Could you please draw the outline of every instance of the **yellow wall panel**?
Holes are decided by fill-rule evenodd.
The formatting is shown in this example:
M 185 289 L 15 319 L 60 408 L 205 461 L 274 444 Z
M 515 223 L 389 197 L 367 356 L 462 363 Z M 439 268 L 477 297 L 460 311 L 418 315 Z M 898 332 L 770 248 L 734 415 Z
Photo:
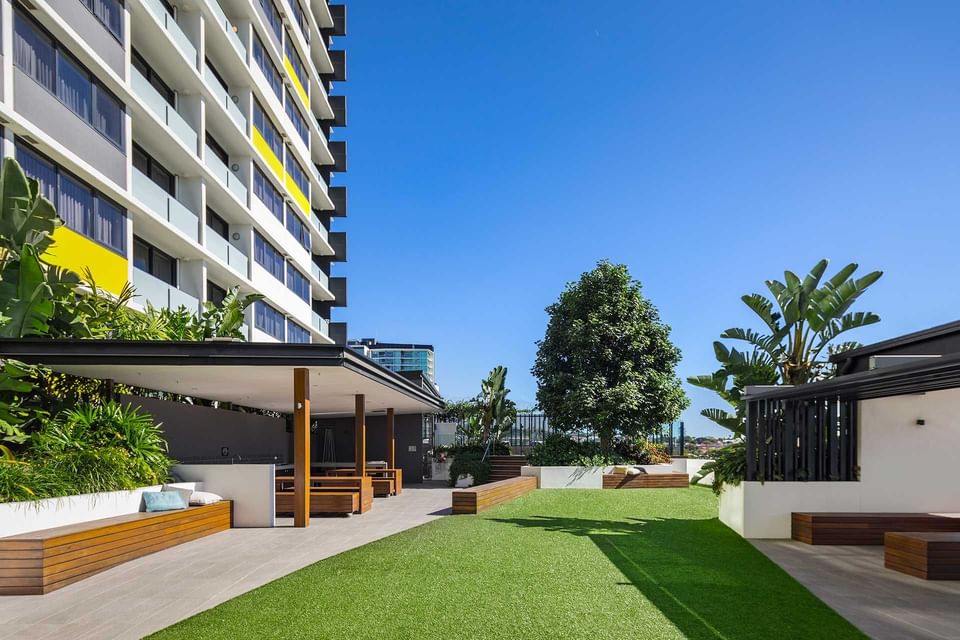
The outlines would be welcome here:
M 89 267 L 98 287 L 118 295 L 128 280 L 128 263 L 125 258 L 78 233 L 62 225 L 53 234 L 54 243 L 42 257 L 45 262 L 72 270 L 82 277 L 85 268 Z
M 310 208 L 309 199 L 302 192 L 296 182 L 290 174 L 286 174 L 285 184 L 288 191 L 303 212 L 309 217 L 310 213 Z
M 284 65 L 288 75 L 291 79 L 298 95 L 309 112 L 310 106 L 310 100 L 307 92 L 300 82 L 288 57 L 284 56 Z
M 273 151 L 260 132 L 253 126 L 253 142 L 255 147 L 262 158 L 266 162 L 270 168 L 279 179 L 283 180 L 285 176 L 283 164 Z

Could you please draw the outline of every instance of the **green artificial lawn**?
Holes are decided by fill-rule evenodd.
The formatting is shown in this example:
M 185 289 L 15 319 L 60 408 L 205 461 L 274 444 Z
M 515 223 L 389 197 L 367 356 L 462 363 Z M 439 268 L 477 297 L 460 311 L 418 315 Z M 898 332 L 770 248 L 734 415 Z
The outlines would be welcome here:
M 708 489 L 583 490 L 541 490 L 479 516 L 450 516 L 326 559 L 170 627 L 151 637 L 162 639 L 244 638 L 429 639 L 580 639 L 601 640 L 677 638 L 837 639 L 866 637 L 717 519 L 717 500 Z

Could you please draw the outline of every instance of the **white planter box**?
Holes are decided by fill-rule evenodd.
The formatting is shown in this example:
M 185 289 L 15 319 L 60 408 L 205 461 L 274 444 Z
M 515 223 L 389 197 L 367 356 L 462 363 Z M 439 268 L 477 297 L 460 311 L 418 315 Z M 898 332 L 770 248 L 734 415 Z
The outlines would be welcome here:
M 713 461 L 709 459 L 685 458 L 674 458 L 672 464 L 672 468 L 674 472 L 687 473 L 690 478 L 697 474 L 706 463 Z M 699 485 L 712 486 L 713 480 L 713 473 L 710 473 L 698 482 Z
M 88 494 L 46 499 L 33 502 L 0 503 L 0 538 L 23 533 L 123 515 L 140 511 L 142 503 L 142 492 L 147 491 L 159 491 L 162 485 L 156 485 L 133 490 Z
M 604 467 L 554 466 L 522 466 L 520 475 L 537 477 L 538 488 L 549 489 L 566 489 L 570 488 L 601 489 Z
M 744 482 L 735 486 L 725 485 L 719 500 L 719 516 L 721 521 L 745 538 L 787 539 L 791 537 L 791 512 L 861 512 L 861 482 Z

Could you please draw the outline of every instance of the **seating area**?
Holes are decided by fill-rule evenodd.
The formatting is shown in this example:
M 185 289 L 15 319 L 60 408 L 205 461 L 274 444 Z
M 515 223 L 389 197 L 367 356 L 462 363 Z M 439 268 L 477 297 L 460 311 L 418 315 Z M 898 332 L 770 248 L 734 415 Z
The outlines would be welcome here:
M 34 595 L 45 594 L 128 561 L 177 545 L 229 529 L 232 523 L 232 501 L 222 501 L 217 503 L 171 511 L 141 512 L 0 538 L 0 595 Z
M 814 545 L 884 545 L 884 535 L 889 532 L 960 532 L 960 514 L 914 513 L 865 513 L 793 512 L 791 521 L 792 539 Z
M 373 479 L 368 476 L 363 477 L 345 476 L 310 476 L 310 514 L 340 514 L 365 513 L 373 507 L 374 490 Z M 294 510 L 294 481 L 292 477 L 277 476 L 276 481 L 276 514 L 292 514 Z
M 537 489 L 537 478 L 530 476 L 521 476 L 468 488 L 452 491 L 452 514 L 476 514 L 517 498 Z
M 960 580 L 960 532 L 915 532 L 897 533 L 893 532 L 885 534 L 884 565 L 888 568 L 920 578 L 928 580 Z
M 689 486 L 689 475 L 685 473 L 673 472 L 671 473 L 639 473 L 635 475 L 625 474 L 604 474 L 602 480 L 602 489 L 668 488 L 685 488 Z
M 402 492 L 402 469 L 396 468 L 373 467 L 368 466 L 366 470 L 366 476 L 372 478 L 374 497 L 386 497 L 398 495 Z M 354 474 L 356 470 L 352 467 L 347 468 L 340 468 L 328 470 L 327 474 L 333 476 L 350 476 Z

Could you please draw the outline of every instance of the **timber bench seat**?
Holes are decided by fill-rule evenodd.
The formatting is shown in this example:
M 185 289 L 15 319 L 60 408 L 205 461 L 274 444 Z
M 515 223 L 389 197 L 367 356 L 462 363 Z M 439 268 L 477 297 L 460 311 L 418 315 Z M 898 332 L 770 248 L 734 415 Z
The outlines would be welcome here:
M 327 513 L 350 514 L 360 511 L 360 502 L 359 493 L 355 491 L 346 491 L 311 489 L 310 496 L 310 515 Z M 289 491 L 277 491 L 275 495 L 276 513 L 282 513 L 293 514 L 295 502 L 294 491 Z
M 791 520 L 792 538 L 803 543 L 818 545 L 884 545 L 884 534 L 890 532 L 960 532 L 960 514 L 934 513 L 867 513 L 793 512 Z
M 643 473 L 634 475 L 624 474 L 604 474 L 602 480 L 602 489 L 664 488 L 685 488 L 689 486 L 689 476 L 685 473 L 677 472 L 669 473 Z
M 392 495 L 399 495 L 402 491 L 402 469 L 396 468 L 390 468 L 368 467 L 366 470 L 366 475 L 372 478 L 375 497 L 388 497 Z M 355 468 L 341 468 L 339 469 L 332 469 L 327 472 L 329 476 L 352 476 L 355 472 Z
M 885 567 L 920 578 L 930 580 L 960 580 L 960 532 L 940 532 L 889 532 L 885 534 Z
M 0 539 L 0 595 L 37 595 L 47 593 L 134 559 L 180 544 L 229 529 L 232 522 L 232 504 L 229 500 L 212 504 L 165 512 L 140 512 L 20 534 Z
M 310 481 L 311 505 L 311 513 L 365 513 L 373 507 L 374 489 L 372 478 L 368 477 L 328 476 L 311 476 Z M 276 513 L 292 513 L 294 502 L 292 497 L 280 497 L 288 494 L 292 496 L 294 491 L 294 479 L 290 477 L 276 477 Z M 342 494 L 344 493 L 357 493 L 357 501 L 349 501 L 356 506 L 349 511 L 344 511 L 346 504 L 345 500 L 338 501 L 319 497 L 315 500 L 313 496 L 321 496 L 329 494 Z M 337 506 L 330 509 L 319 509 L 323 506 Z
M 521 476 L 464 489 L 452 491 L 452 513 L 457 514 L 475 514 L 512 500 L 531 492 L 537 488 L 537 479 L 533 476 Z

